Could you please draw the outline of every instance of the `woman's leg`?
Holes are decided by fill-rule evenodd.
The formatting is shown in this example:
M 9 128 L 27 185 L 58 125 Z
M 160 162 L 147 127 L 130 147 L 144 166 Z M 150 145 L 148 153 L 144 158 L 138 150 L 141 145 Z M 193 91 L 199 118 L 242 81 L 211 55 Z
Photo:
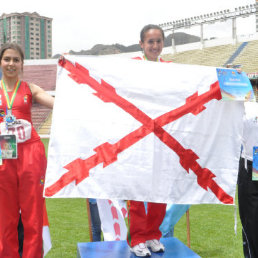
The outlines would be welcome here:
M 32 143 L 21 145 L 18 151 L 20 162 L 20 166 L 18 171 L 19 179 L 19 200 L 21 209 L 23 228 L 24 226 L 23 258 L 28 258 L 32 257 L 37 258 L 42 258 L 43 246 L 42 232 L 43 224 L 43 207 L 44 203 L 43 192 L 44 182 L 46 166 L 46 159 L 44 146 L 41 141 L 37 141 Z
M 128 223 L 129 225 L 127 239 L 128 244 L 132 247 L 140 243 L 145 243 L 146 239 L 145 230 L 146 232 L 146 214 L 145 207 L 143 202 L 135 201 L 131 200 L 128 207 Z
M 19 257 L 18 248 L 18 236 L 17 229 L 19 218 L 18 193 L 18 186 L 17 169 L 16 165 L 18 160 L 3 160 L 3 163 L 0 167 L 0 257 Z

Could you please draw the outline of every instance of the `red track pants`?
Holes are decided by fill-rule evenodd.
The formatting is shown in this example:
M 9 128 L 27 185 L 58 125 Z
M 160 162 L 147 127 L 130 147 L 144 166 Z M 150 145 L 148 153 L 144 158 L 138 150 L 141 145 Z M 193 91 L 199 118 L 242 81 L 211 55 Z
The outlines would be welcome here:
M 30 143 L 18 144 L 18 159 L 13 159 L 3 160 L 3 165 L 0 166 L 0 257 L 6 257 L 14 258 L 19 257 L 18 250 L 18 236 L 17 227 L 19 219 L 19 212 L 21 209 L 22 219 L 24 230 L 23 258 L 33 258 L 42 257 L 42 237 L 43 215 L 43 206 L 44 202 L 43 193 L 44 180 L 46 167 L 46 159 L 44 146 L 42 142 L 40 140 Z
M 166 213 L 166 204 L 160 203 L 147 203 L 147 213 L 146 215 L 145 207 L 143 202 L 133 201 L 129 201 L 129 206 L 128 210 L 129 210 L 128 216 L 129 222 L 129 228 L 128 232 L 127 239 L 128 244 L 132 247 L 140 243 L 144 243 L 148 240 L 156 239 L 160 239 L 162 235 L 159 228 L 163 220 Z

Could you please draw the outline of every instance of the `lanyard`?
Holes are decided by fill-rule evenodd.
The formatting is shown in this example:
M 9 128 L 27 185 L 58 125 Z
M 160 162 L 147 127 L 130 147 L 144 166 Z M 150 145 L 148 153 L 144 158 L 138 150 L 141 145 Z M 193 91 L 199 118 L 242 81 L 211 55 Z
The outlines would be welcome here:
M 148 61 L 148 59 L 144 53 L 143 59 Z M 157 60 L 155 61 L 159 62 L 160 61 L 158 57 L 157 56 Z
M 21 83 L 21 81 L 19 80 L 17 80 L 13 93 L 11 99 L 11 101 L 10 101 L 6 86 L 3 80 L 1 80 L 1 83 L 3 90 L 6 100 L 8 109 L 11 110 L 13 105 L 14 100 L 18 90 Z

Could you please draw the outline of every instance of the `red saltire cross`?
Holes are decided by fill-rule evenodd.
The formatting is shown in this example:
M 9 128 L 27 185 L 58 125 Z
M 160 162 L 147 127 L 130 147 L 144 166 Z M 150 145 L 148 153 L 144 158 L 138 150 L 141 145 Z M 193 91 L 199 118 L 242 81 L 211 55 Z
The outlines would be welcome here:
M 45 196 L 49 198 L 61 190 L 61 189 L 75 180 L 76 185 L 89 176 L 89 171 L 102 162 L 104 167 L 116 161 L 117 155 L 129 147 L 149 134 L 153 133 L 165 144 L 179 156 L 181 165 L 189 174 L 189 168 L 197 175 L 197 182 L 201 187 L 207 191 L 208 187 L 222 203 L 229 204 L 233 204 L 233 198 L 229 195 L 212 179 L 216 177 L 209 169 L 201 167 L 196 160 L 200 158 L 190 149 L 186 149 L 173 137 L 161 127 L 189 113 L 197 115 L 205 109 L 204 105 L 213 99 L 219 100 L 222 98 L 218 81 L 212 84 L 209 91 L 204 93 L 199 96 L 197 92 L 187 98 L 185 104 L 154 119 L 151 118 L 131 103 L 117 94 L 115 88 L 110 85 L 103 80 L 100 83 L 90 76 L 88 70 L 84 67 L 77 63 L 74 64 L 66 59 L 61 59 L 58 64 L 70 72 L 69 76 L 78 83 L 87 85 L 97 92 L 93 94 L 105 102 L 111 102 L 121 108 L 132 116 L 137 120 L 142 123 L 142 126 L 125 136 L 117 142 L 113 144 L 107 142 L 98 146 L 93 150 L 97 153 L 84 160 L 79 158 L 64 166 L 68 171 L 59 178 L 57 182 L 45 189 Z

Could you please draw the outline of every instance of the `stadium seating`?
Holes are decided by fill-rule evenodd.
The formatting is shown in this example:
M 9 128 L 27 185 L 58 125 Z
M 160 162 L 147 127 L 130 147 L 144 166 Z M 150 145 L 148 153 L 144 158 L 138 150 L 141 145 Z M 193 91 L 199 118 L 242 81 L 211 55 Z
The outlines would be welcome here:
M 242 41 L 234 45 L 230 44 L 211 47 L 206 48 L 202 49 L 198 49 L 190 50 L 173 54 L 166 54 L 162 56 L 166 60 L 172 60 L 176 63 L 189 64 L 203 65 L 219 67 L 223 66 L 238 49 L 242 45 Z M 247 73 L 256 72 L 258 71 L 258 58 L 252 58 L 258 55 L 258 40 L 253 40 L 248 42 L 248 43 L 234 59 L 233 63 L 242 65 L 242 69 Z
M 235 60 L 234 62 L 238 64 L 242 64 L 242 67 L 245 72 L 249 73 L 258 71 L 258 60 L 256 57 L 258 53 L 258 40 L 253 40 L 255 41 L 250 41 L 248 45 L 239 55 Z
M 235 64 L 242 64 L 242 70 L 247 73 L 253 73 L 258 72 L 258 59 L 254 57 L 258 56 L 258 40 L 250 40 L 248 43 L 244 44 L 240 42 L 236 44 L 230 44 L 208 47 L 203 49 L 199 49 L 189 50 L 172 54 L 165 54 L 162 56 L 164 60 L 171 61 L 171 60 L 176 63 L 189 64 L 202 65 L 218 67 L 221 67 L 230 61 Z M 258 91 L 257 86 L 253 88 L 258 102 Z
M 51 92 L 55 92 L 56 82 L 56 77 L 57 65 L 50 62 L 50 64 L 45 64 L 42 61 L 43 65 L 38 63 L 34 64 L 24 65 L 24 69 L 22 79 L 30 83 L 34 83 L 41 87 L 46 91 Z M 39 134 L 45 135 L 49 135 L 51 126 L 52 110 L 48 108 L 42 106 L 36 103 L 33 103 L 32 110 L 32 121 L 35 128 Z
M 204 65 L 209 66 L 222 67 L 224 64 L 229 58 L 238 48 L 241 44 L 242 43 L 237 43 L 239 44 L 233 45 L 229 44 L 201 49 L 190 50 L 173 54 L 167 54 L 162 57 L 166 60 L 173 60 L 173 62 L 178 63 L 187 64 Z

